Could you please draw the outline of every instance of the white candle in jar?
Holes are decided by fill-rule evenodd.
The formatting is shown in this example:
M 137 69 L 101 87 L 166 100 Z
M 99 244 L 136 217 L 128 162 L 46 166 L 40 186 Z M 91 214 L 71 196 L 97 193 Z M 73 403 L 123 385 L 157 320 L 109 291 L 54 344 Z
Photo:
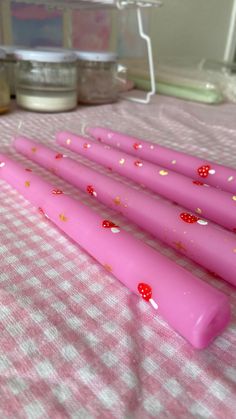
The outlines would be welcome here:
M 17 104 L 22 107 L 29 110 L 43 112 L 59 112 L 73 110 L 77 104 L 77 79 L 76 56 L 70 51 L 23 50 L 18 50 L 17 55 L 18 60 L 16 75 L 16 88 Z

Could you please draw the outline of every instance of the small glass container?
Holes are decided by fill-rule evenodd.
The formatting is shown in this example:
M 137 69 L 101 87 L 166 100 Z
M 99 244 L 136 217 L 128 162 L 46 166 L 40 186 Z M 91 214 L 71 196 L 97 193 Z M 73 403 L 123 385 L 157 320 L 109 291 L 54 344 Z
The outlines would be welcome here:
M 118 69 L 117 58 L 117 54 L 110 52 L 97 52 L 77 51 L 78 79 L 78 102 L 86 104 L 102 104 L 114 102 L 118 99 L 119 87 L 117 69 Z
M 17 59 L 16 70 L 16 99 L 19 106 L 26 109 L 39 112 L 61 112 L 73 110 L 77 105 L 77 74 L 76 55 L 68 51 L 25 50 L 18 50 L 16 54 Z
M 0 49 L 0 114 L 2 114 L 8 111 L 9 111 L 10 105 L 10 91 L 9 86 L 7 81 L 7 77 L 5 63 L 6 55 L 4 51 Z
M 15 54 L 18 49 L 22 49 L 22 47 L 13 46 L 5 45 L 1 45 L 0 48 L 4 50 L 6 54 L 5 63 L 7 75 L 8 85 L 9 83 L 11 97 L 15 97 L 15 71 L 16 59 Z

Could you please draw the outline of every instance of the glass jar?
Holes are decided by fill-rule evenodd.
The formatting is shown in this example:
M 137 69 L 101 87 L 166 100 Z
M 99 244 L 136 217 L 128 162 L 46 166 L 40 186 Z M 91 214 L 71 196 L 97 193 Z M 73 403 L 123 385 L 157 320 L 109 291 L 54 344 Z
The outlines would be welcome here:
M 16 46 L 2 45 L 1 44 L 0 49 L 4 50 L 6 54 L 5 63 L 6 70 L 8 83 L 9 84 L 11 97 L 15 97 L 15 69 L 16 59 L 15 54 L 17 50 L 20 48 Z
M 77 76 L 76 55 L 68 51 L 25 50 L 18 50 L 16 54 L 17 59 L 16 70 L 16 96 L 17 104 L 23 108 L 34 111 L 43 112 L 62 112 L 72 110 L 77 106 Z
M 107 52 L 97 52 L 77 51 L 78 79 L 78 102 L 86 104 L 102 104 L 114 102 L 118 99 L 119 87 L 117 79 L 117 56 L 115 53 Z
M 0 49 L 0 114 L 2 114 L 8 111 L 9 111 L 10 105 L 10 93 L 9 86 L 7 80 L 5 64 L 6 55 L 4 51 Z

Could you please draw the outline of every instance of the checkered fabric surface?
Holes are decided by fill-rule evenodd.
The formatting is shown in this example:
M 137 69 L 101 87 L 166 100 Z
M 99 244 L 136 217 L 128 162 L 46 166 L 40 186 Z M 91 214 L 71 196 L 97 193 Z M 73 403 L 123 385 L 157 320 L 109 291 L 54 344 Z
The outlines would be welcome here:
M 123 418 L 127 419 L 166 418 L 236 418 L 236 294 L 233 287 L 210 275 L 206 271 L 125 220 L 121 215 L 113 212 L 29 161 L 26 166 L 31 167 L 45 178 L 77 197 L 126 229 L 199 277 L 230 295 L 232 306 L 232 320 L 227 330 L 204 351 L 196 351 L 154 313 L 149 305 L 131 293 L 87 254 L 46 220 L 10 186 L 0 181 L 0 397 L 0 418 L 57 419 Z M 61 129 L 69 129 L 80 132 L 84 124 L 107 126 L 181 150 L 229 165 L 236 165 L 236 109 L 234 105 L 207 106 L 157 96 L 149 106 L 124 101 L 116 104 L 94 107 L 80 107 L 75 112 L 60 114 L 38 114 L 17 110 L 0 117 L 1 152 L 5 152 L 25 164 L 26 159 L 16 154 L 11 144 L 11 138 L 19 132 L 54 147 L 54 132 Z M 103 172 L 102 168 L 93 163 L 85 162 Z M 108 173 L 117 179 L 122 179 L 117 175 Z

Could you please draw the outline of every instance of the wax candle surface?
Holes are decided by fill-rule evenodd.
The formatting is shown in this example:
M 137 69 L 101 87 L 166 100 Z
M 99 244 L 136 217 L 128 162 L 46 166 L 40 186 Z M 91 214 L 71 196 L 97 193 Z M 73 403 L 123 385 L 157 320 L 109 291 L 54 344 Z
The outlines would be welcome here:
M 86 132 L 90 135 L 98 140 L 111 145 L 134 155 L 138 158 L 144 159 L 163 166 L 170 169 L 183 174 L 197 180 L 222 189 L 229 192 L 236 194 L 236 168 L 232 168 L 212 162 L 207 161 L 206 159 L 197 157 L 162 146 L 157 143 L 142 140 L 138 138 L 114 131 L 106 128 L 98 127 L 87 127 Z
M 204 348 L 226 327 L 230 318 L 230 311 L 228 297 L 221 292 L 195 277 L 190 273 L 166 258 L 122 229 L 111 220 L 105 220 L 99 215 L 73 198 L 64 194 L 63 191 L 52 185 L 5 156 L 0 155 L 0 177 L 13 186 L 31 202 L 35 205 L 40 207 L 40 212 L 44 214 L 71 238 L 78 243 L 111 272 L 130 289 L 150 303 L 154 308 L 157 314 L 161 315 L 176 330 L 197 348 Z
M 201 182 L 192 180 L 185 176 L 143 160 L 138 159 L 133 156 L 110 147 L 68 132 L 59 132 L 57 135 L 57 142 L 62 145 L 90 159 L 108 167 L 162 195 L 166 198 L 179 204 L 200 215 L 200 219 L 205 217 L 233 231 L 236 230 L 236 196 L 224 191 L 220 191 Z M 205 221 L 196 220 L 203 223 Z
M 236 235 L 210 222 L 203 224 L 197 222 L 197 216 L 187 215 L 187 210 L 171 203 L 166 203 L 163 199 L 158 200 L 144 193 L 119 182 L 67 157 L 58 158 L 58 152 L 24 137 L 17 137 L 14 142 L 16 150 L 40 165 L 53 172 L 96 199 L 113 209 L 120 212 L 134 222 L 157 237 L 204 267 L 208 270 L 217 274 L 227 281 L 236 286 Z

